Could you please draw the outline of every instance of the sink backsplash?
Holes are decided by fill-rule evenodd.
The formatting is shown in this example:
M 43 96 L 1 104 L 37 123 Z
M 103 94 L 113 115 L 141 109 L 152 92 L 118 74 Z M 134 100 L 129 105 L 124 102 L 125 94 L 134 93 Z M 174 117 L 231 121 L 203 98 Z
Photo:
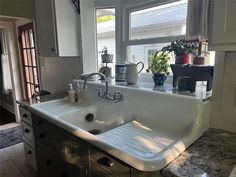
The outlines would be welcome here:
M 89 102 L 96 100 L 98 108 L 99 110 L 99 106 L 104 106 L 106 111 L 104 115 L 110 114 L 111 116 L 114 112 L 118 112 L 125 115 L 126 119 L 131 120 L 137 120 L 144 123 L 150 127 L 156 128 L 160 127 L 173 130 L 174 131 L 182 131 L 184 132 L 192 130 L 197 130 L 196 137 L 206 130 L 209 126 L 209 104 L 206 108 L 206 102 L 204 102 L 195 98 L 158 92 L 142 90 L 140 89 L 130 88 L 118 86 L 109 86 L 109 92 L 119 91 L 124 95 L 124 100 L 119 103 L 115 103 L 110 101 L 104 100 L 100 100 L 97 95 L 95 89 L 100 88 L 103 90 L 105 89 L 105 85 L 100 83 L 95 83 L 89 82 L 87 90 L 87 98 Z M 102 115 L 98 116 L 102 118 Z

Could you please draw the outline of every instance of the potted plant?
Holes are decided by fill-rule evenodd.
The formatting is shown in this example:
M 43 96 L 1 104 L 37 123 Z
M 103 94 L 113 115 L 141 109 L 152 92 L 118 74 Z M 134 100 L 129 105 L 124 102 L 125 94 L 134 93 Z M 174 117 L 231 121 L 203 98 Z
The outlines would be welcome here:
M 198 65 L 204 65 L 205 63 L 205 56 L 206 58 L 208 54 L 209 56 L 209 52 L 207 50 L 207 44 L 208 43 L 204 42 L 199 41 L 198 44 L 199 42 L 198 47 L 198 51 L 195 55 L 194 53 L 193 64 Z
M 103 63 L 112 63 L 113 61 L 113 54 L 109 54 L 108 51 L 107 47 L 105 45 L 103 49 L 103 50 L 98 53 L 103 53 L 101 54 L 102 62 Z
M 191 54 L 195 54 L 198 48 L 196 41 L 189 41 L 183 39 L 179 40 L 178 40 L 171 42 L 171 44 L 164 47 L 162 49 L 163 52 L 169 52 L 167 53 L 174 52 L 175 56 L 175 64 L 185 64 L 190 63 L 191 59 Z
M 170 58 L 167 52 L 159 51 L 152 57 L 150 64 L 150 65 L 146 71 L 149 73 L 150 72 L 154 73 L 153 74 L 153 80 L 155 85 L 158 86 L 162 86 L 167 78 L 168 74 L 169 76 L 169 70 L 168 72 L 169 67 L 169 63 L 168 62 Z

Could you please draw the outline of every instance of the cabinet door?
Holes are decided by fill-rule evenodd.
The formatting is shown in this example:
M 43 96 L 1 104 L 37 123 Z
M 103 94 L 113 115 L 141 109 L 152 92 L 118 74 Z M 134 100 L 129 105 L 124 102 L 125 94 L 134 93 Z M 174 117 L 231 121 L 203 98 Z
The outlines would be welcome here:
M 55 4 L 56 24 L 57 33 L 58 47 L 59 56 L 68 56 L 66 57 L 73 56 L 79 56 L 79 15 L 76 10 L 71 0 L 54 0 Z
M 57 44 L 56 33 L 54 15 L 54 5 L 53 0 L 36 0 L 35 2 L 36 16 L 36 31 L 38 35 L 39 50 L 40 56 L 45 56 L 50 57 L 57 56 Z
M 215 0 L 214 3 L 214 11 L 212 15 L 213 20 L 212 29 L 211 39 L 211 43 L 215 45 L 224 44 L 232 44 L 236 45 L 236 22 L 235 18 L 236 14 L 236 1 L 234 0 Z

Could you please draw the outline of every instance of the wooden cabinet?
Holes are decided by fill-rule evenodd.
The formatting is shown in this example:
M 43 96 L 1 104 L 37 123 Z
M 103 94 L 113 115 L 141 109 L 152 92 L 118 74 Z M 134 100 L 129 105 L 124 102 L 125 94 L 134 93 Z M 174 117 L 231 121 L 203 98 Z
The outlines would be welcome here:
M 34 134 L 32 126 L 32 117 L 30 111 L 25 107 L 20 105 L 19 107 L 21 122 L 23 133 L 23 139 L 25 154 L 26 163 L 27 163 L 31 166 L 32 166 L 34 170 L 37 170 L 37 165 L 36 160 L 35 149 Z
M 73 5 L 72 1 L 62 0 L 39 0 L 35 2 L 36 16 L 36 28 L 37 38 L 39 50 L 39 55 L 45 57 L 66 57 L 79 56 L 80 33 L 79 26 L 80 26 L 79 21 L 80 20 L 79 15 Z
M 82 177 L 86 177 L 88 173 L 88 144 L 78 138 L 71 135 L 65 131 L 56 126 L 37 115 L 32 114 L 33 120 L 33 126 L 35 134 L 36 150 L 36 154 L 39 172 L 39 177 L 76 177 L 80 176 Z
M 236 14 L 236 1 L 234 0 L 214 0 L 212 6 L 211 10 L 212 8 L 210 19 L 211 27 L 210 25 L 209 40 L 209 48 L 210 50 L 221 51 L 236 51 L 236 22 L 235 18 Z
M 51 123 L 45 119 L 35 114 L 32 114 L 32 118 L 34 134 L 35 138 L 37 163 L 38 165 L 39 177 L 159 177 L 161 172 L 145 172 L 134 169 L 134 168 L 109 154 L 94 146 L 71 134 L 55 125 Z

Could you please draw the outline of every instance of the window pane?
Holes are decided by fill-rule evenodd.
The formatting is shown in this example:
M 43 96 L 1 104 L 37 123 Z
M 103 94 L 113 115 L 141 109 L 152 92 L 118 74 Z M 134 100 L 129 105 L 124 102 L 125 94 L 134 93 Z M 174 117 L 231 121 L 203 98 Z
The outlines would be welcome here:
M 180 1 L 166 4 L 149 8 L 147 8 L 143 10 L 135 11 L 130 13 L 130 39 L 141 39 L 157 37 L 161 37 L 181 35 L 185 35 L 186 33 L 186 29 L 187 7 L 187 0 L 182 0 Z
M 30 82 L 29 73 L 28 67 L 25 67 L 25 72 L 26 82 Z
M 155 55 L 156 52 L 161 49 L 165 46 L 169 44 L 170 43 L 161 43 L 159 44 L 150 44 L 142 45 L 128 46 L 127 51 L 128 51 L 127 54 L 128 61 L 134 63 L 143 62 L 145 67 L 144 68 L 142 71 L 142 72 L 146 72 L 147 67 L 148 69 L 149 63 L 153 55 Z M 170 64 L 174 63 L 175 62 L 175 58 L 173 54 L 170 54 L 171 59 L 170 60 Z
M 34 43 L 33 32 L 31 28 L 29 31 L 30 43 L 30 45 L 33 49 L 34 47 Z
M 30 48 L 30 44 L 28 31 L 27 29 L 24 33 L 25 35 L 26 48 Z
M 37 72 L 37 68 L 33 68 L 33 73 L 34 71 L 33 75 L 34 73 L 34 83 L 37 84 L 38 84 Z
M 27 49 L 28 65 L 31 66 L 32 66 L 31 58 L 31 54 L 30 49 Z
M 23 55 L 24 59 L 23 57 L 24 61 L 24 65 L 28 65 L 28 61 L 27 52 L 26 50 L 28 49 L 23 49 Z
M 35 49 L 31 49 L 31 53 L 32 61 L 33 66 L 36 66 L 36 62 L 35 53 Z
M 34 83 L 33 70 L 33 68 L 29 67 L 29 71 L 30 79 L 30 83 Z
M 31 98 L 32 97 L 32 93 L 30 84 L 27 84 L 27 90 L 28 98 Z
M 116 54 L 115 45 L 115 8 L 109 8 L 105 9 L 96 9 L 96 13 L 97 29 L 97 45 L 98 57 L 97 55 L 98 61 L 98 70 L 99 70 L 106 64 L 102 63 L 101 54 L 100 52 L 103 50 L 104 46 L 106 46 L 109 54 L 113 54 L 113 63 L 108 63 L 108 67 L 111 67 L 112 69 L 112 75 L 114 76 L 115 71 L 114 67 L 116 62 L 115 52 Z

